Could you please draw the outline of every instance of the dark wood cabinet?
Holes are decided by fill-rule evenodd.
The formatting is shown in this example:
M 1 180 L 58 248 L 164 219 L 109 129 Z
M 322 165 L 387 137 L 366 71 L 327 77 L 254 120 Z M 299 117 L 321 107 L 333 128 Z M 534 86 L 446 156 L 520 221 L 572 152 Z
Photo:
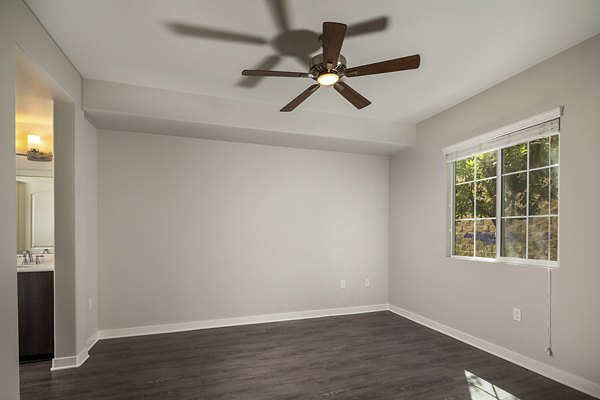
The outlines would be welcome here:
M 53 358 L 54 350 L 54 288 L 52 271 L 44 271 L 40 272 L 18 272 L 18 306 L 19 328 L 19 355 L 22 362 Z

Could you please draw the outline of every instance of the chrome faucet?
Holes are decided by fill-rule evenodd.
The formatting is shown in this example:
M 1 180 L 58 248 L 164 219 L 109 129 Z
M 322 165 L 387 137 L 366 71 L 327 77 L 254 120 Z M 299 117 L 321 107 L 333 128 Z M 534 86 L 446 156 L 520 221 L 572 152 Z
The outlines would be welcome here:
M 22 264 L 25 265 L 34 262 L 32 253 L 28 250 L 25 250 L 22 255 L 23 256 L 23 260 Z
M 41 262 L 40 257 L 44 257 L 44 255 L 35 255 L 35 259 L 34 261 L 34 256 L 32 252 L 29 250 L 27 250 L 23 252 L 22 256 L 23 258 L 22 265 L 36 264 L 37 265 L 41 264 Z

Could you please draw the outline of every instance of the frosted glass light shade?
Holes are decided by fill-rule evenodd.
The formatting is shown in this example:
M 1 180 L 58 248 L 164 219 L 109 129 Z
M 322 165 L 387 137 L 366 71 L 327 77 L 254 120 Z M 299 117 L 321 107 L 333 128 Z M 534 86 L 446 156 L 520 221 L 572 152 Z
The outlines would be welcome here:
M 28 149 L 39 149 L 40 147 L 41 141 L 40 136 L 31 134 L 27 136 Z
M 337 74 L 333 73 L 325 73 L 318 76 L 317 80 L 319 84 L 329 86 L 334 84 L 339 80 L 339 76 Z

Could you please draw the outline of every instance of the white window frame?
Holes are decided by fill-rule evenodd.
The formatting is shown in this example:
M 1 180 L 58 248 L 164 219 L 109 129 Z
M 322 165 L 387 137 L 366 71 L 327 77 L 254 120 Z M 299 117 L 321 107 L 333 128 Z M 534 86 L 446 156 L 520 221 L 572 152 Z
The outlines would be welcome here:
M 502 147 L 475 152 L 469 156 L 460 158 L 449 163 L 449 214 L 448 221 L 449 225 L 448 234 L 447 256 L 452 259 L 501 264 L 557 268 L 560 264 L 560 184 L 561 180 L 559 177 L 557 191 L 558 211 L 556 215 L 558 219 L 557 238 L 558 247 L 557 252 L 557 260 L 541 260 L 524 258 L 502 257 L 502 221 L 508 217 L 502 217 L 502 189 L 504 176 L 512 174 L 502 174 Z M 455 206 L 454 202 L 456 185 L 455 178 L 455 161 L 491 151 L 496 151 L 497 157 L 496 182 L 496 258 L 489 258 L 473 256 L 460 256 L 454 255 Z M 485 142 L 561 117 L 562 113 L 562 106 L 553 109 L 522 120 L 515 123 L 483 134 L 443 149 L 445 155 L 477 146 Z M 526 205 L 527 209 L 526 222 L 526 257 L 528 256 L 529 214 L 529 172 L 533 170 L 557 167 L 560 175 L 561 140 L 559 140 L 558 163 L 538 168 L 529 168 L 529 143 L 537 139 L 533 138 L 524 142 L 528 144 L 527 159 L 527 168 L 521 172 L 527 172 L 527 198 Z M 476 254 L 476 198 L 474 200 L 474 254 Z M 560 135 L 560 130 L 548 136 Z M 549 214 L 535 217 L 545 217 L 556 216 Z M 474 187 L 476 182 L 476 176 L 474 171 Z
M 451 181 L 452 191 L 450 200 L 451 204 L 451 232 L 450 255 L 456 258 L 464 258 L 482 260 L 484 261 L 495 260 L 499 258 L 498 246 L 496 246 L 496 258 L 480 257 L 476 257 L 477 251 L 476 239 L 477 225 L 477 221 L 484 220 L 494 220 L 498 221 L 498 201 L 496 201 L 496 217 L 492 218 L 477 218 L 477 197 L 474 196 L 473 218 L 469 218 L 457 219 L 455 216 L 454 200 L 456 192 L 455 167 L 455 162 L 451 162 Z M 454 229 L 456 220 L 473 221 L 474 256 L 454 256 Z M 498 190 L 499 186 L 498 173 L 498 162 L 495 176 L 481 179 L 477 179 L 477 161 L 475 158 L 475 164 L 474 168 L 473 181 L 460 182 L 463 184 L 473 183 L 474 193 L 475 195 L 478 182 L 495 179 L 496 181 L 496 199 L 498 199 Z M 496 241 L 498 241 L 498 226 L 497 224 L 496 233 Z M 498 159 L 498 151 L 496 151 L 497 155 L 497 161 Z

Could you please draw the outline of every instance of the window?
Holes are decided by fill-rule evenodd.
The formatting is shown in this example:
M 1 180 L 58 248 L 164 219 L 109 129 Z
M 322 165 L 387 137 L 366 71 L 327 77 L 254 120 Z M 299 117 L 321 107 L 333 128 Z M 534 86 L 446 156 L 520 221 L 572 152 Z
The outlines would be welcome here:
M 558 258 L 559 146 L 558 118 L 548 122 L 514 132 L 494 136 L 486 141 L 455 145 L 453 150 L 444 149 L 451 166 L 450 239 L 450 256 L 466 258 L 511 261 L 552 266 L 557 265 Z
M 559 134 L 549 137 L 510 147 L 502 150 L 502 246 L 501 257 L 556 261 L 558 257 L 558 194 L 559 172 L 558 154 L 559 150 Z
M 455 201 L 454 216 L 454 255 L 491 258 L 496 258 L 496 194 L 497 172 L 497 152 L 488 152 L 454 162 L 454 178 L 455 182 L 454 197 Z

